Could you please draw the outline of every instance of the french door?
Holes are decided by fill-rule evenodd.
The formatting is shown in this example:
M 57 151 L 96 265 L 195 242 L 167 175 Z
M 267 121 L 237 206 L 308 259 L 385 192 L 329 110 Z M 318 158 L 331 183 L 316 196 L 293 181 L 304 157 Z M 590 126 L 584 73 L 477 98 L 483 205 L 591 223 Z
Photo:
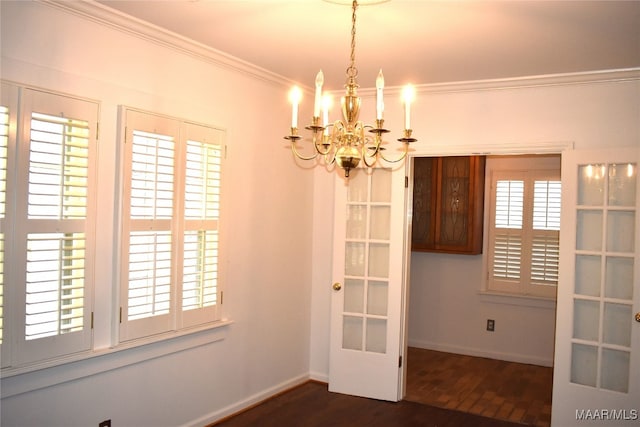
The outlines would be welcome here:
M 355 169 L 348 180 L 336 179 L 334 231 L 333 284 L 327 284 L 331 293 L 331 325 L 329 391 L 391 401 L 397 401 L 402 398 L 401 375 L 401 344 L 402 295 L 405 247 L 404 236 L 404 218 L 406 191 L 404 183 L 404 168 Z
M 560 276 L 558 288 L 552 426 L 564 427 L 584 425 L 586 420 L 604 425 L 619 425 L 638 422 L 640 406 L 640 241 L 639 237 L 640 225 L 638 171 L 639 149 L 633 149 L 563 152 L 562 165 L 563 199 L 560 238 Z

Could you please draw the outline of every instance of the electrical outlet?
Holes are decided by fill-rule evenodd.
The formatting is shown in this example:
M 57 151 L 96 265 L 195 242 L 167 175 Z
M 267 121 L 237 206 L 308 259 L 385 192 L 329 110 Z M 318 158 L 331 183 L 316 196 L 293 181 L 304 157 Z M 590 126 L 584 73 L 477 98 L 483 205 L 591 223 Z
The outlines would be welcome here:
M 491 319 L 487 319 L 487 323 L 486 330 L 491 332 L 495 331 L 495 320 Z
M 111 420 L 109 419 L 104 421 L 103 421 L 99 423 L 99 427 L 111 427 Z

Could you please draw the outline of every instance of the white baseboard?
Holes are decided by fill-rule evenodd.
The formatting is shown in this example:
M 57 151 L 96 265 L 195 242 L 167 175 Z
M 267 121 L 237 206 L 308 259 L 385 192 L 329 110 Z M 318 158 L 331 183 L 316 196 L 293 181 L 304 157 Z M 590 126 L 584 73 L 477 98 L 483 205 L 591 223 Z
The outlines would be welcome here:
M 510 353 L 499 352 L 483 349 L 472 348 L 453 345 L 442 343 L 438 343 L 426 341 L 413 340 L 409 339 L 408 346 L 425 349 L 465 355 L 479 357 L 529 364 L 548 367 L 553 367 L 553 359 L 534 357 L 528 354 Z
M 273 387 L 266 389 L 243 400 L 216 411 L 210 413 L 183 425 L 180 427 L 200 427 L 208 425 L 246 409 L 263 401 L 277 394 L 307 382 L 310 378 L 309 374 L 304 374 L 283 382 Z
M 319 372 L 310 372 L 309 375 L 309 379 L 320 382 L 324 383 L 328 383 L 329 379 L 328 374 Z

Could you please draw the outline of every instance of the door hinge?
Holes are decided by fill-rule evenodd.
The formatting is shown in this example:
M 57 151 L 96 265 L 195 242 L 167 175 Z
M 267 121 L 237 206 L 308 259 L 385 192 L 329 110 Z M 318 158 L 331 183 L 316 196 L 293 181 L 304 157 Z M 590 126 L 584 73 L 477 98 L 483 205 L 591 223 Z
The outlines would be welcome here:
M 100 122 L 97 122 L 96 125 L 96 141 L 99 141 L 100 127 Z
M 401 368 L 402 366 L 402 356 L 399 356 L 399 362 L 398 367 Z
M 122 307 L 120 307 L 119 310 L 119 323 L 122 323 Z
M 224 292 L 222 291 L 220 291 L 220 303 L 222 306 L 223 302 L 223 298 Z
M 409 186 L 409 180 L 408 176 L 405 176 L 405 188 L 408 188 Z
M 94 312 L 91 312 L 91 317 L 90 321 L 91 329 L 94 329 Z

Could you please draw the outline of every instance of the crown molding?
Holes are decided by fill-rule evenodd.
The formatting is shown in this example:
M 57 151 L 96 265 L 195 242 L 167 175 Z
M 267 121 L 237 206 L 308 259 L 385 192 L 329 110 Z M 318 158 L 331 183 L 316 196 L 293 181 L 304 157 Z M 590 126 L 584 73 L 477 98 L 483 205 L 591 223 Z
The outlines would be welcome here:
M 440 83 L 436 84 L 424 84 L 415 86 L 418 92 L 434 93 L 461 92 L 472 91 L 529 88 L 534 87 L 563 86 L 640 80 L 640 68 L 629 68 L 627 69 L 602 70 L 583 72 L 507 78 L 470 81 Z
M 231 55 L 147 22 L 110 8 L 92 0 L 38 0 L 39 2 L 139 38 L 155 43 L 220 67 L 230 69 L 264 81 L 287 86 L 298 83 L 288 78 Z M 547 86 L 586 84 L 623 81 L 640 80 L 640 68 L 605 70 L 585 72 L 484 80 L 422 84 L 416 85 L 416 91 L 422 93 L 446 93 L 523 88 Z M 361 95 L 366 96 L 375 93 L 375 88 L 361 88 Z M 401 87 L 390 87 L 386 90 L 392 93 L 401 91 Z M 304 90 L 312 90 L 309 86 Z
M 139 38 L 174 50 L 203 61 L 213 64 L 222 68 L 230 69 L 264 81 L 285 85 L 291 85 L 294 81 L 287 78 L 231 55 L 142 20 L 103 5 L 92 0 L 78 0 L 74 1 L 62 0 L 38 0 L 39 2 L 55 8 Z

